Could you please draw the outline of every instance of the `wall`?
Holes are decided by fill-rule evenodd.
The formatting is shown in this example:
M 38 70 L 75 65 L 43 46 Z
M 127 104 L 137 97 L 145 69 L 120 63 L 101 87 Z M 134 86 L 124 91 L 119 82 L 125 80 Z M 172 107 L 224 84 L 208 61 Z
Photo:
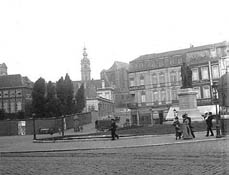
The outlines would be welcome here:
M 36 133 L 38 133 L 40 127 L 41 128 L 53 128 L 56 133 L 59 130 L 57 129 L 62 127 L 62 119 L 60 118 L 47 118 L 45 119 L 36 119 L 35 121 L 35 125 Z M 21 120 L 3 120 L 5 121 L 0 121 L 0 136 L 7 136 L 14 135 L 18 135 L 18 122 Z M 26 121 L 25 131 L 26 135 L 30 135 L 33 134 L 33 120 L 32 119 L 22 120 L 25 121 Z M 73 120 L 73 116 L 68 116 L 65 118 L 66 124 L 66 129 L 74 128 L 73 127 L 74 124 Z

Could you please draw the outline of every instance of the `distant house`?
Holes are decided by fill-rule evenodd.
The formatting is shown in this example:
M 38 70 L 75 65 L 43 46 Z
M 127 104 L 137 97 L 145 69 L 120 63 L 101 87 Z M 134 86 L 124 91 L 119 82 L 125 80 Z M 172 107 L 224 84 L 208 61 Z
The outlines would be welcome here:
M 32 95 L 33 82 L 28 79 L 28 77 L 23 77 L 19 74 L 14 74 L 16 75 L 4 75 L 0 76 L 0 110 L 4 110 L 5 113 L 16 113 L 20 111 L 25 112 L 25 107 L 27 103 L 31 103 L 32 98 L 31 93 Z

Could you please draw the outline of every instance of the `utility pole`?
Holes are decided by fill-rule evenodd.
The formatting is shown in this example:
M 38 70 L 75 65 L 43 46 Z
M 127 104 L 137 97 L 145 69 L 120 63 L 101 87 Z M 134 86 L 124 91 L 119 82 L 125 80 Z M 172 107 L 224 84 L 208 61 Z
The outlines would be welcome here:
M 33 140 L 36 140 L 36 134 L 35 121 L 35 113 L 32 113 L 33 125 Z
M 218 102 L 217 97 L 217 90 L 218 84 L 217 86 L 216 82 L 213 82 L 212 89 L 213 89 L 214 101 L 216 108 L 216 138 L 220 138 L 221 137 L 220 132 L 220 115 L 218 113 L 218 105 L 216 104 L 218 104 L 217 100 Z

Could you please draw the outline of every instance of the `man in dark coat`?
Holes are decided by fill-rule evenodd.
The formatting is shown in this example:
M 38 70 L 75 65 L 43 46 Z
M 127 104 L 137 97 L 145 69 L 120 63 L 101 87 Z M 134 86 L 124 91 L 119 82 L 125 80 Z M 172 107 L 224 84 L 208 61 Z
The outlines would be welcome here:
M 117 126 L 114 119 L 111 119 L 111 126 L 110 131 L 111 129 L 111 134 L 112 140 L 115 140 L 115 138 L 119 139 L 119 137 L 116 133 L 116 130 Z
M 211 134 L 210 136 L 215 136 L 214 135 L 214 134 L 212 130 L 212 126 L 213 126 L 212 122 L 213 118 L 212 112 L 208 112 L 210 113 L 205 113 L 205 118 L 204 116 L 207 126 L 207 132 L 206 137 L 208 137 L 209 135 L 209 130 Z

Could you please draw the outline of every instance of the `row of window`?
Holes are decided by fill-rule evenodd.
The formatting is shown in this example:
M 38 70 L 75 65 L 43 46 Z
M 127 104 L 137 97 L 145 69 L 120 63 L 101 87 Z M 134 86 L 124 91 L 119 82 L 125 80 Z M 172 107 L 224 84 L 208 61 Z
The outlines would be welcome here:
M 193 68 L 192 71 L 192 80 L 195 81 L 199 81 L 200 79 L 204 80 L 208 80 L 210 79 L 209 74 L 209 69 L 206 65 L 206 67 L 201 67 L 201 69 L 197 68 Z M 165 73 L 163 72 L 162 72 L 157 75 L 158 74 L 153 74 L 152 77 L 152 84 L 162 84 L 166 83 Z M 180 82 L 181 77 L 180 76 L 180 72 L 179 72 L 174 71 L 170 72 L 170 81 L 171 83 Z M 212 68 L 212 77 L 213 79 L 217 79 L 220 77 L 219 70 L 219 66 L 217 65 L 213 65 Z M 145 85 L 145 80 L 144 75 L 141 75 L 140 78 L 140 85 Z M 132 77 L 130 79 L 130 87 L 135 86 L 135 79 L 136 78 Z
M 165 84 L 166 82 L 165 74 L 166 73 L 162 72 L 157 75 L 156 73 L 152 75 L 152 84 L 156 85 L 157 84 Z M 171 72 L 170 73 L 170 82 L 172 83 L 179 82 L 180 80 L 180 72 L 173 71 Z M 141 75 L 140 78 L 140 85 L 145 85 L 145 79 L 143 75 Z M 135 86 L 135 80 L 133 76 L 131 79 L 130 77 L 130 87 L 133 86 Z
M 211 93 L 210 86 L 208 85 L 206 85 L 202 87 L 196 87 L 192 88 L 197 92 L 197 99 L 207 98 L 211 98 Z M 160 90 L 162 91 L 152 91 L 152 102 L 157 102 L 161 101 L 162 102 L 167 100 L 165 99 L 169 99 L 166 95 L 166 91 L 164 90 Z M 177 96 L 178 90 L 176 89 L 172 89 L 171 92 L 171 100 L 178 100 L 178 94 Z M 147 92 L 143 91 L 141 93 L 141 102 L 144 103 L 146 102 L 146 93 Z M 202 94 L 201 92 L 202 90 Z
M 21 97 L 22 95 L 22 90 L 20 89 L 18 90 L 10 90 L 0 91 L 0 98 L 4 98 L 15 97 Z
M 164 67 L 168 67 L 172 66 L 181 65 L 182 63 L 182 56 L 177 55 L 177 56 L 161 58 L 159 58 L 156 60 L 154 59 L 141 62 L 137 62 L 131 63 L 130 68 L 131 69 L 148 69 Z
M 192 88 L 197 92 L 197 99 L 207 98 L 211 98 L 211 93 L 210 86 L 208 85 L 204 85 L 206 86 L 201 87 L 203 88 L 197 87 Z M 202 90 L 202 94 L 201 92 Z
M 0 109 L 5 109 L 3 110 L 7 113 L 14 113 L 18 112 L 22 110 L 22 103 L 21 101 L 17 101 L 15 104 L 15 101 L 7 102 L 9 101 L 5 101 L 1 104 L 0 105 Z
M 153 91 L 152 94 L 152 102 L 159 102 L 159 101 L 163 102 L 167 101 L 165 100 L 168 99 L 166 93 L 166 91 L 164 90 L 160 91 Z M 171 96 L 172 100 L 176 100 L 178 99 L 177 94 L 177 90 L 175 89 L 171 91 Z M 146 102 L 146 95 L 145 91 L 142 91 L 141 94 L 141 102 L 144 103 Z
M 210 76 L 209 72 L 209 69 L 206 65 L 206 67 L 201 67 L 201 69 L 195 68 L 192 69 L 192 80 L 195 81 L 199 81 L 200 79 L 204 80 L 208 80 L 210 79 L 209 74 Z M 212 68 L 212 78 L 214 79 L 218 79 L 220 77 L 219 70 L 219 66 L 217 65 L 213 65 Z

